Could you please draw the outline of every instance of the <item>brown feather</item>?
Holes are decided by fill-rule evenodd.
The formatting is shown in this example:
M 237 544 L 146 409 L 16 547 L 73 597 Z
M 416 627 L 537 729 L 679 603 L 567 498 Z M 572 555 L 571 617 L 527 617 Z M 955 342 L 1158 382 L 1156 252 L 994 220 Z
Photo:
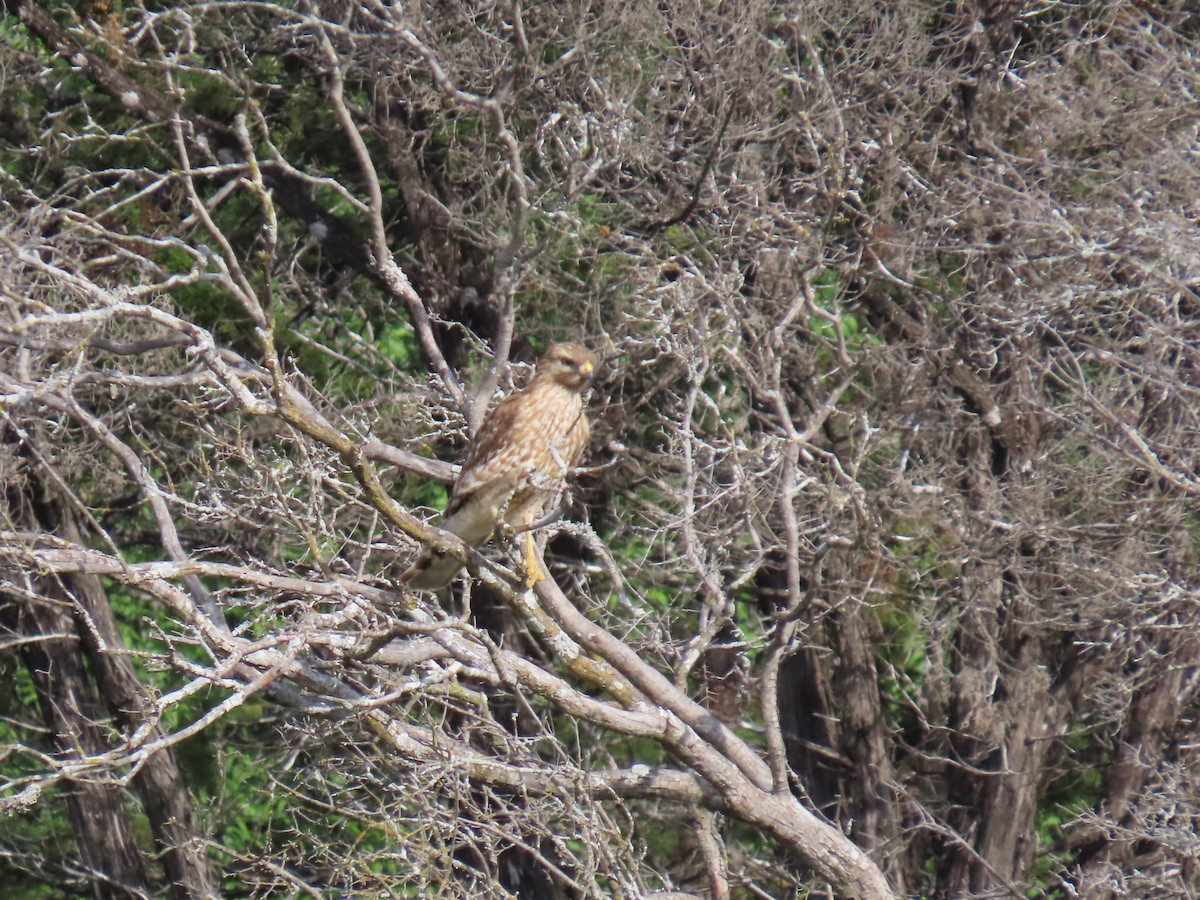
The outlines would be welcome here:
M 503 400 L 489 413 L 474 439 L 453 488 L 442 526 L 473 547 L 486 541 L 501 518 L 512 527 L 528 527 L 580 459 L 589 439 L 589 428 L 582 404 L 582 393 L 589 384 L 596 365 L 594 354 L 577 344 L 556 344 L 545 353 L 529 386 Z M 461 566 L 456 559 L 425 549 L 401 579 L 415 590 L 434 590 L 448 583 Z

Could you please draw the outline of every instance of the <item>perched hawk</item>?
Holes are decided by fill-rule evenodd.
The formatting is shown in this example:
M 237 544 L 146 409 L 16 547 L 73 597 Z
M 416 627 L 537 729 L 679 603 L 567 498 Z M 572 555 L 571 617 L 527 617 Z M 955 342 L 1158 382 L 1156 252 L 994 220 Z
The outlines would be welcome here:
M 507 397 L 488 415 L 474 439 L 455 484 L 441 526 L 474 548 L 487 540 L 501 519 L 511 527 L 527 529 L 578 461 L 588 442 L 589 428 L 583 409 L 582 394 L 593 378 L 597 360 L 592 352 L 577 344 L 561 343 L 551 346 L 539 362 L 531 383 L 523 390 Z M 449 584 L 462 565 L 456 558 L 426 548 L 400 579 L 414 590 L 435 590 Z M 527 563 L 531 579 L 540 577 L 529 536 Z

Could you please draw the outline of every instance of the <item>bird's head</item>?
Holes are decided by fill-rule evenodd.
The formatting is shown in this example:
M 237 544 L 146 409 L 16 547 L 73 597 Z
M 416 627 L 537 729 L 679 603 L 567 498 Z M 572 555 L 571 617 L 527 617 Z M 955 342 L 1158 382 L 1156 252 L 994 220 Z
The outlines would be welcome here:
M 538 377 L 546 377 L 571 390 L 582 391 L 590 384 L 596 372 L 597 358 L 591 351 L 581 345 L 570 343 L 558 343 L 551 346 L 538 363 L 537 372 Z

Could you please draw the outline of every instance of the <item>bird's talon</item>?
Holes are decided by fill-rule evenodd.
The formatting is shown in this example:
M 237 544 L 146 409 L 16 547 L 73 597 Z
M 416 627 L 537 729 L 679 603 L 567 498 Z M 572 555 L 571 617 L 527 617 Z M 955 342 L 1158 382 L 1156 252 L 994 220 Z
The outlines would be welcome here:
M 537 557 L 533 536 L 531 532 L 526 532 L 526 545 L 525 566 L 527 571 L 526 580 L 526 587 L 531 588 L 546 577 L 543 571 Z

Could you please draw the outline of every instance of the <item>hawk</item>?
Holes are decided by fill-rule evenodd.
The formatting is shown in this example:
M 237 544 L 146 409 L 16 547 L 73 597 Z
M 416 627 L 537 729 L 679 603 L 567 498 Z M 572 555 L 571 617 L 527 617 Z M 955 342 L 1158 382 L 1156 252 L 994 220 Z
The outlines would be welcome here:
M 589 426 L 584 412 L 582 395 L 594 376 L 597 361 L 592 351 L 573 343 L 552 344 L 537 365 L 535 375 L 526 388 L 504 399 L 486 418 L 473 441 L 454 486 L 441 528 L 458 536 L 468 546 L 477 547 L 487 540 L 501 520 L 509 526 L 527 531 L 544 505 L 558 490 L 569 471 L 577 464 L 588 442 Z M 463 564 L 458 559 L 426 547 L 400 579 L 413 590 L 435 591 L 449 584 Z M 527 534 L 527 566 L 532 584 L 542 575 L 533 554 L 532 536 Z

